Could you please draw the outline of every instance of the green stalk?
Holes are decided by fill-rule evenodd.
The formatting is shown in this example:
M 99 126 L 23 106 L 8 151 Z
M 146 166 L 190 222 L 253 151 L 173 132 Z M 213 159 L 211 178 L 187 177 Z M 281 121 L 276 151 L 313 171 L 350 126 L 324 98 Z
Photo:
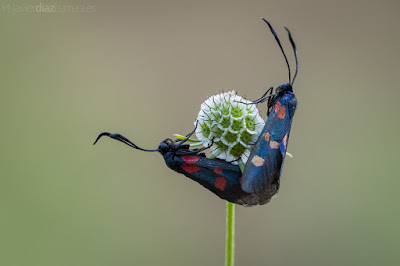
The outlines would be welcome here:
M 235 220 L 235 204 L 227 201 L 226 210 L 226 232 L 225 253 L 225 266 L 234 266 L 234 246 L 235 240 L 234 242 L 235 226 L 234 224 Z M 243 172 L 245 164 L 240 159 L 238 163 L 242 172 Z M 208 157 L 209 159 L 213 159 L 217 157 L 218 156 L 213 154 Z
M 234 264 L 234 236 L 235 230 L 234 226 L 235 214 L 235 204 L 227 201 L 226 210 L 226 237 L 225 258 L 225 266 L 233 266 Z
M 225 262 L 225 266 L 234 266 L 234 246 L 235 242 L 234 238 L 235 232 L 235 204 L 227 201 L 226 210 L 226 233 Z M 239 159 L 239 166 L 242 172 L 243 172 L 244 168 L 244 164 L 241 159 L 240 161 Z

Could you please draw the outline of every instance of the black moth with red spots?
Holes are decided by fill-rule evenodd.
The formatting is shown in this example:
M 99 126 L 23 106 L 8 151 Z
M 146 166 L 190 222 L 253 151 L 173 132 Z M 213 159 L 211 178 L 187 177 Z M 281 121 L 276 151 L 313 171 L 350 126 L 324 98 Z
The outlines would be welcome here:
M 176 141 L 169 139 L 162 141 L 157 149 L 149 150 L 139 147 L 120 134 L 101 133 L 97 138 L 94 144 L 103 136 L 110 137 L 139 150 L 153 152 L 158 151 L 163 155 L 165 162 L 169 168 L 188 177 L 197 182 L 221 198 L 231 202 L 245 206 L 261 205 L 267 203 L 278 192 L 279 188 L 281 171 L 286 153 L 287 145 L 293 116 L 296 109 L 297 103 L 292 87 L 298 71 L 298 64 L 296 47 L 290 32 L 286 27 L 290 41 L 294 50 L 296 62 L 296 70 L 293 80 L 291 80 L 289 63 L 275 31 L 268 21 L 264 19 L 275 38 L 284 56 L 289 69 L 289 83 L 285 83 L 279 86 L 274 92 L 272 87 L 259 99 L 252 102 L 256 104 L 268 101 L 268 119 L 262 132 L 253 149 L 245 166 L 243 174 L 238 166 L 222 160 L 206 158 L 202 151 L 208 148 L 196 149 L 190 149 L 190 145 L 184 144 L 194 132 L 194 129 L 184 140 Z
M 230 163 L 219 159 L 210 159 L 206 158 L 204 153 L 200 152 L 206 148 L 200 149 L 190 149 L 188 145 L 183 143 L 194 133 L 189 134 L 186 140 L 176 141 L 169 139 L 162 141 L 157 149 L 152 150 L 142 149 L 120 134 L 111 134 L 107 132 L 102 132 L 97 138 L 94 144 L 103 136 L 108 136 L 132 147 L 144 151 L 158 151 L 163 155 L 166 165 L 171 169 L 186 176 L 200 184 L 221 198 L 234 203 L 246 206 L 251 206 L 266 203 L 262 194 L 256 193 L 248 193 L 242 190 L 241 185 L 241 178 L 242 174 L 239 166 Z
M 286 153 L 292 121 L 297 105 L 297 100 L 293 92 L 293 84 L 298 72 L 298 62 L 296 46 L 291 34 L 289 30 L 285 27 L 288 33 L 291 44 L 293 48 L 296 62 L 296 71 L 292 81 L 291 79 L 290 66 L 277 34 L 269 22 L 263 19 L 268 25 L 278 44 L 285 59 L 289 71 L 289 83 L 282 83 L 274 92 L 272 87 L 259 99 L 253 103 L 260 103 L 268 100 L 268 119 L 260 136 L 250 154 L 248 161 L 245 166 L 243 174 L 242 189 L 249 193 L 259 193 L 265 191 L 267 195 L 272 187 L 278 191 L 279 187 L 281 173 Z M 269 91 L 271 94 L 267 95 Z

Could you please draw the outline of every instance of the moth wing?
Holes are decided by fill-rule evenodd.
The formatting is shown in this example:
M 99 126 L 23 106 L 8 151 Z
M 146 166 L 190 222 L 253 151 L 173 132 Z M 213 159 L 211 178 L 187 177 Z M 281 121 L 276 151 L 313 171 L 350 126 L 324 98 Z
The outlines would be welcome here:
M 245 192 L 250 193 L 258 192 L 264 190 L 272 184 L 280 183 L 279 182 L 281 171 L 285 156 L 292 120 L 287 111 L 289 107 L 287 100 L 286 101 L 278 102 L 280 106 L 274 108 L 274 109 L 270 114 L 262 133 L 256 143 L 245 166 L 242 179 L 242 188 Z
M 209 159 L 202 156 L 195 156 L 191 155 L 177 156 L 172 155 L 172 157 L 168 158 L 164 157 L 167 164 L 170 168 L 186 176 L 200 184 L 221 198 L 232 202 L 236 202 L 243 196 L 244 192 L 242 191 L 240 183 L 242 174 L 239 166 L 217 159 Z

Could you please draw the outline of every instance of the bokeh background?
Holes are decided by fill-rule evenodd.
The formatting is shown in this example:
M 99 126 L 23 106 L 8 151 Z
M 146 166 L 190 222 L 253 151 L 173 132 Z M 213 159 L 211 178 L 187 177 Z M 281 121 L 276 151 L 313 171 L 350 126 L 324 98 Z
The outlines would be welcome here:
M 283 24 L 291 29 L 298 46 L 300 70 L 294 89 L 299 102 L 291 133 L 289 148 L 295 159 L 286 160 L 279 195 L 266 205 L 250 208 L 236 207 L 236 265 L 399 265 L 400 259 L 399 166 L 399 72 L 400 22 L 398 1 L 276 1 L 133 1 L 129 2 L 71 1 L 1 1 L 0 130 L 0 264 L 5 266 L 122 265 L 224 265 L 225 202 L 191 180 L 168 169 L 159 154 L 140 152 L 107 138 L 92 147 L 93 140 L 102 131 L 120 132 L 144 148 L 156 148 L 159 142 L 175 133 L 187 133 L 191 130 L 201 103 L 219 90 L 234 90 L 250 99 L 258 98 L 268 88 L 287 81 L 287 70 L 279 48 L 260 16 L 268 18 L 277 30 L 293 66 L 293 54 Z M 62 13 L 30 12 L 22 8 L 42 3 L 52 5 L 92 5 L 91 11 Z M 259 107 L 265 116 L 266 106 L 262 103 Z

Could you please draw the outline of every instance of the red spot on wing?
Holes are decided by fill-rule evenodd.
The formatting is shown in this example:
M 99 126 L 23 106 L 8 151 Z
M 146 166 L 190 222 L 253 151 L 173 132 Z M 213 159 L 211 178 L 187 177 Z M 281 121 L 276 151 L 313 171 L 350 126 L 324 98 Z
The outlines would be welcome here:
M 198 166 L 197 165 L 184 163 L 184 164 L 181 165 L 182 169 L 183 169 L 188 173 L 193 173 L 199 171 L 201 168 Z
M 240 185 L 242 182 L 242 177 L 240 177 L 239 179 Z
M 227 182 L 225 178 L 220 176 L 221 177 L 218 177 L 216 178 L 214 186 L 218 189 L 222 191 L 225 189 Z
M 273 111 L 275 112 L 279 109 L 281 104 L 279 103 L 281 102 L 277 102 L 275 106 L 274 107 Z
M 187 162 L 189 163 L 193 163 L 197 162 L 200 158 L 196 156 L 185 155 L 181 157 L 183 158 L 182 159 Z
M 214 170 L 214 174 L 215 173 L 219 175 L 222 174 L 222 169 L 218 168 L 214 168 L 213 172 Z
M 283 104 L 283 106 L 281 106 L 278 112 L 278 116 L 281 120 L 282 119 L 285 117 L 286 113 L 286 108 Z

